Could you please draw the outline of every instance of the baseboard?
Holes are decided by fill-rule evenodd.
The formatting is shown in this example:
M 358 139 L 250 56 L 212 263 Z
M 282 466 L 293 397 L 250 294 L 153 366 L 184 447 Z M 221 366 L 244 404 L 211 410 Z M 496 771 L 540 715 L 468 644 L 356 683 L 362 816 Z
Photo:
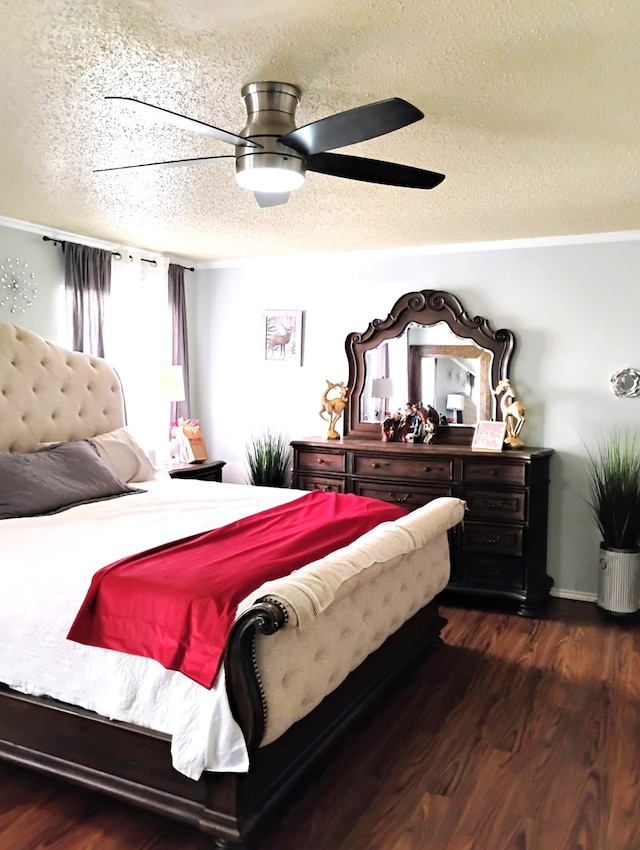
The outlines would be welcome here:
M 570 599 L 578 601 L 593 602 L 594 604 L 597 600 L 597 594 L 571 590 L 565 590 L 557 588 L 552 588 L 550 592 L 550 596 L 566 599 Z

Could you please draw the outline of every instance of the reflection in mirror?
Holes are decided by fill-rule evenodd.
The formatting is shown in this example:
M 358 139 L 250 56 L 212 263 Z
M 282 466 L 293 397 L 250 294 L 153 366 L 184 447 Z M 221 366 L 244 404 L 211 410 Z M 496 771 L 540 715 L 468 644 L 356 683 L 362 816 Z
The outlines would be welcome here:
M 447 423 L 458 427 L 438 429 L 438 440 L 470 443 L 474 424 L 479 420 L 500 418 L 491 389 L 508 376 L 508 365 L 515 343 L 513 335 L 508 329 L 493 330 L 485 318 L 468 314 L 456 296 L 442 290 L 423 290 L 408 293 L 397 300 L 386 319 L 373 319 L 364 332 L 350 333 L 345 343 L 349 366 L 349 398 L 344 420 L 344 437 L 377 437 L 386 412 L 404 411 L 408 401 L 434 407 Z
M 375 348 L 365 353 L 366 375 L 364 390 L 361 396 L 360 417 L 363 422 L 381 422 L 384 417 L 398 411 L 404 412 L 406 402 L 415 402 L 431 406 L 451 424 L 475 425 L 478 419 L 491 419 L 493 409 L 491 392 L 489 387 L 492 353 L 481 349 L 473 340 L 457 337 L 443 321 L 429 328 L 412 323 L 402 335 L 384 342 Z

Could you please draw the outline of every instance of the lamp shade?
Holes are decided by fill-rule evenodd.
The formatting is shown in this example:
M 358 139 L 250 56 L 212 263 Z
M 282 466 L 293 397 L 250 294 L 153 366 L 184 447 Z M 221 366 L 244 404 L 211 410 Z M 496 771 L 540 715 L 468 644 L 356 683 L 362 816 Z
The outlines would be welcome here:
M 183 367 L 180 365 L 164 365 L 160 367 L 159 378 L 159 397 L 161 401 L 168 402 L 175 402 L 185 400 L 185 391 L 183 373 Z
M 384 399 L 391 398 L 393 394 L 393 383 L 391 378 L 374 378 L 372 381 L 371 397 L 373 398 Z
M 446 408 L 450 410 L 460 411 L 464 410 L 465 398 L 464 394 L 448 394 L 446 402 Z

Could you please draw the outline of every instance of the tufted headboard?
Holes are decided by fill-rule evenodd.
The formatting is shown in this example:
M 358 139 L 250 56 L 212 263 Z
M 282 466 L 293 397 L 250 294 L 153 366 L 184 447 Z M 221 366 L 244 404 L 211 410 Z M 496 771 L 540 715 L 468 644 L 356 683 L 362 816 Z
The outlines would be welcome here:
M 0 322 L 0 452 L 19 453 L 33 451 L 40 443 L 89 438 L 125 425 L 124 399 L 118 376 L 104 360 L 83 353 L 67 351 L 18 326 Z

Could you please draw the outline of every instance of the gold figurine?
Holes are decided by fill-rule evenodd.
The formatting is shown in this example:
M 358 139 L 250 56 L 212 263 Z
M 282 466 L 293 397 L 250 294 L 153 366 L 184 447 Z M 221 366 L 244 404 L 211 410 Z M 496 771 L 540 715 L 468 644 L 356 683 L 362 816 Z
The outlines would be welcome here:
M 322 398 L 322 406 L 319 415 L 324 419 L 329 419 L 329 428 L 326 435 L 326 440 L 339 439 L 340 435 L 335 428 L 337 421 L 343 413 L 347 403 L 348 393 L 348 389 L 343 382 L 333 383 L 327 380 L 327 387 L 324 392 Z M 330 393 L 335 393 L 337 390 L 338 395 L 334 395 L 330 398 Z
M 502 414 L 502 418 L 506 425 L 506 432 L 505 443 L 512 448 L 521 448 L 524 444 L 520 437 L 520 433 L 525 422 L 526 414 L 526 409 L 523 403 L 517 399 L 516 394 L 509 380 L 503 378 L 492 392 L 496 397 L 502 394 L 500 401 L 500 407 Z

